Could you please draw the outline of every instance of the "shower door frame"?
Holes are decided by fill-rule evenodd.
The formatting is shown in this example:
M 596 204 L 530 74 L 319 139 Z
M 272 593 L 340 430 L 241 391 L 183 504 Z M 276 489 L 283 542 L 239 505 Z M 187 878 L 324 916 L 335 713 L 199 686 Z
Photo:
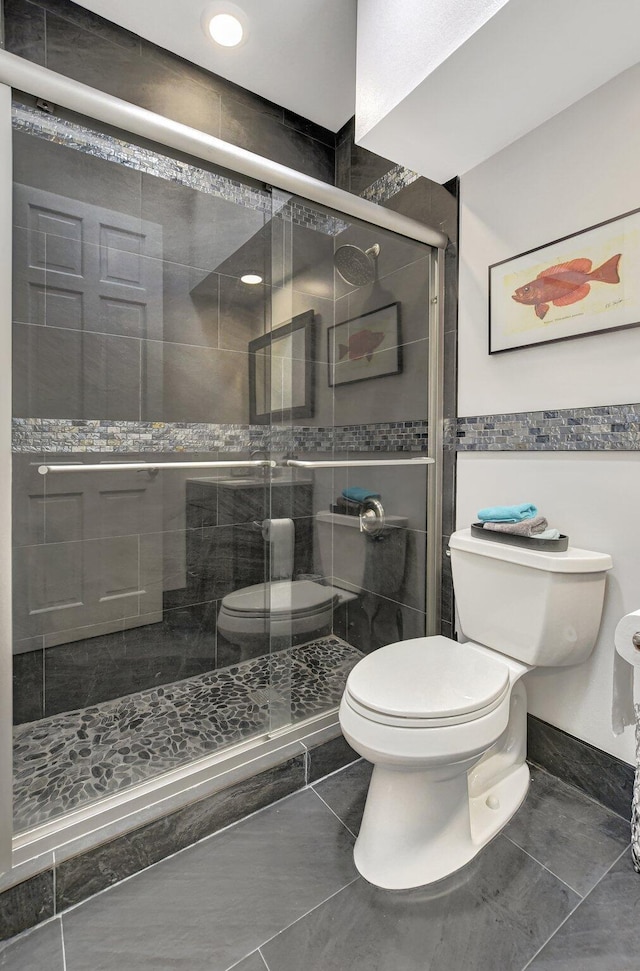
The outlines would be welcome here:
M 12 198 L 12 87 L 99 122 L 209 162 L 432 247 L 430 263 L 428 410 L 428 453 L 435 463 L 428 465 L 426 588 L 427 634 L 439 633 L 439 579 L 441 572 L 443 274 L 447 238 L 442 232 L 204 133 L 91 88 L 0 49 L 0 358 L 2 370 L 0 397 L 0 627 L 0 873 L 21 866 L 21 880 L 48 865 L 55 851 L 57 860 L 70 856 L 220 790 L 305 751 L 304 739 L 313 746 L 335 736 L 336 710 L 328 712 L 264 738 L 252 739 L 200 759 L 150 781 L 115 794 L 14 837 L 12 814 L 12 744 L 11 483 L 11 452 Z

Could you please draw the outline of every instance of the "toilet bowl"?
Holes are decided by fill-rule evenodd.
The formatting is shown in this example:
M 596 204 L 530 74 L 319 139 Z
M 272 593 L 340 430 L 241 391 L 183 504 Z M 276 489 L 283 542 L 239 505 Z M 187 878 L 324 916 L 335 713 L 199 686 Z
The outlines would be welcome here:
M 268 634 L 273 639 L 287 641 L 301 637 L 309 639 L 331 631 L 334 606 L 340 601 L 336 589 L 308 580 L 283 580 L 253 585 L 231 593 L 223 598 L 218 617 L 218 629 L 232 643 L 261 638 Z
M 374 766 L 361 827 L 354 850 L 355 866 L 369 882 L 387 889 L 406 889 L 433 883 L 467 864 L 508 821 L 526 796 L 530 776 L 526 762 L 526 693 L 520 678 L 539 664 L 560 666 L 582 662 L 593 649 L 601 617 L 606 571 L 612 567 L 610 556 L 571 548 L 563 553 L 538 552 L 474 537 L 465 529 L 452 535 L 450 544 L 456 599 L 463 632 L 472 639 L 462 644 L 442 636 L 421 637 L 383 647 L 358 662 L 347 680 L 339 715 L 343 734 L 352 747 Z

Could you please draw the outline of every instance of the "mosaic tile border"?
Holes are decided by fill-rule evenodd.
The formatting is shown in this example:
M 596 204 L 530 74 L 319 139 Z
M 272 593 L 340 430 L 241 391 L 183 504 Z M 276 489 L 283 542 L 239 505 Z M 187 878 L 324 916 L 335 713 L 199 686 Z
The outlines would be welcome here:
M 264 213 L 267 220 L 276 215 L 295 224 L 331 236 L 337 236 L 347 228 L 347 222 L 297 201 L 291 201 L 290 197 L 280 191 L 273 193 L 248 186 L 241 182 L 141 147 L 110 135 L 98 132 L 54 115 L 16 103 L 12 107 L 12 128 L 101 159 L 215 196 L 228 202 Z
M 449 423 L 445 430 L 446 447 L 458 451 L 589 451 L 612 450 L 640 451 L 640 402 L 630 404 L 595 406 L 581 408 L 489 415 L 457 418 L 457 423 Z
M 12 450 L 17 453 L 78 452 L 128 453 L 207 452 L 216 451 L 241 452 L 259 449 L 276 452 L 345 451 L 401 451 L 426 452 L 428 445 L 427 422 L 422 420 L 329 427 L 245 425 L 225 424 L 56 419 L 46 418 L 13 418 L 12 423 Z
M 74 452 L 134 453 L 201 452 L 221 451 L 240 452 L 261 449 L 277 452 L 376 451 L 395 451 L 426 452 L 428 448 L 428 428 L 426 420 L 314 427 L 306 426 L 124 421 L 35 418 L 13 418 L 12 423 L 12 450 L 17 453 Z M 444 426 L 444 447 L 449 451 L 559 451 L 640 450 L 640 403 L 571 409 L 487 415 L 446 420 Z
M 420 178 L 419 174 L 402 166 L 397 165 L 374 182 L 360 193 L 360 197 L 377 204 L 382 204 L 394 196 L 402 189 L 411 184 Z

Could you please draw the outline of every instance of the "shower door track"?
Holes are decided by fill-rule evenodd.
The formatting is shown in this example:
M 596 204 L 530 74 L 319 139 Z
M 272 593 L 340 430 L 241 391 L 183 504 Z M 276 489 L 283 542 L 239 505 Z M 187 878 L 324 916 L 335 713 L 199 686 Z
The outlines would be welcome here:
M 303 724 L 292 726 L 274 738 L 263 736 L 184 766 L 179 770 L 123 792 L 13 838 L 12 813 L 11 687 L 12 669 L 11 562 L 11 409 L 12 163 L 11 87 L 118 129 L 215 164 L 355 218 L 433 247 L 431 266 L 431 303 L 425 316 L 432 352 L 429 356 L 429 409 L 427 533 L 427 634 L 439 630 L 439 603 L 436 584 L 440 573 L 441 537 L 442 362 L 443 264 L 447 237 L 441 231 L 187 126 L 84 85 L 0 49 L 0 295 L 0 357 L 5 367 L 0 384 L 0 450 L 3 468 L 0 477 L 0 665 L 0 873 L 24 862 L 34 873 L 39 871 L 34 857 L 43 856 L 42 869 L 49 864 L 48 855 L 63 859 L 70 847 L 81 845 L 84 850 L 193 801 L 254 773 L 260 763 L 304 749 L 303 740 L 309 735 L 335 737 L 338 732 L 337 713 L 335 709 Z

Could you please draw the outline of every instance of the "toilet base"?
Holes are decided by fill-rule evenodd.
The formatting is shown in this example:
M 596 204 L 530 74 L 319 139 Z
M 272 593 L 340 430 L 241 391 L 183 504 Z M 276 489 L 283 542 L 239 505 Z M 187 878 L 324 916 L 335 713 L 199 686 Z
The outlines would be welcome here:
M 514 767 L 498 781 L 476 797 L 469 797 L 467 772 L 463 765 L 447 767 L 456 774 L 443 779 L 440 770 L 399 771 L 378 765 L 374 769 L 360 832 L 354 848 L 354 862 L 360 874 L 373 885 L 390 890 L 409 889 L 433 883 L 464 867 L 503 828 L 523 802 L 529 787 L 529 769 L 525 762 Z

